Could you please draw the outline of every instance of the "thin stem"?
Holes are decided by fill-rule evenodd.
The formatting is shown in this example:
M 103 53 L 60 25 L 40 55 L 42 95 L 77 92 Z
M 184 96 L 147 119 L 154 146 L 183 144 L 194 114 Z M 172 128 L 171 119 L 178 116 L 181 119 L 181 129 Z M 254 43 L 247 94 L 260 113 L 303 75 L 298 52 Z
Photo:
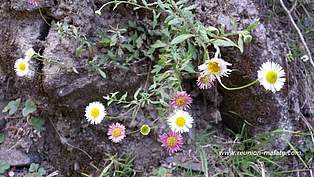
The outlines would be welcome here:
M 207 50 L 207 48 L 203 43 L 202 47 L 203 45 L 204 55 L 203 62 L 204 60 L 204 62 L 208 60 L 209 60 L 209 54 Z
M 46 24 L 50 27 L 51 27 L 51 26 L 45 18 L 42 13 L 41 8 L 39 8 L 40 15 Z
M 285 5 L 283 1 L 284 0 L 280 0 L 281 5 L 285 11 L 287 13 L 290 20 L 293 26 L 297 32 L 306 51 L 309 58 L 309 60 L 312 66 L 314 67 L 314 63 L 311 55 L 311 52 L 307 44 L 301 31 L 294 20 L 291 14 L 291 10 L 290 12 L 287 7 Z
M 38 56 L 33 58 L 35 59 L 43 62 L 54 63 L 66 66 L 64 63 L 54 60 L 47 58 L 37 53 L 34 55 Z
M 116 6 L 120 5 L 121 4 L 128 4 L 136 6 L 139 8 L 142 8 L 153 11 L 154 9 L 148 7 L 142 6 L 136 3 L 125 1 L 111 1 L 109 2 L 108 2 L 102 5 L 98 10 L 99 11 L 100 11 L 105 7 L 108 5 L 112 4 L 116 4 Z M 154 5 L 155 3 L 154 4 L 150 4 L 150 5 Z
M 258 79 L 250 83 L 243 86 L 230 88 L 224 85 L 221 80 L 220 78 L 217 78 L 218 81 L 223 88 L 227 90 L 231 90 L 230 91 L 243 89 L 251 86 L 257 83 L 258 82 L 260 81 Z

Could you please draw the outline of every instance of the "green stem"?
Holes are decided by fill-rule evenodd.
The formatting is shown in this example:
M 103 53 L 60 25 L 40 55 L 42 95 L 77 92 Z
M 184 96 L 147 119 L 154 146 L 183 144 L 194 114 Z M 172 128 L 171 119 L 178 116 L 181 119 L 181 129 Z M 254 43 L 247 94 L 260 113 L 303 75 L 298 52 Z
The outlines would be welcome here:
M 243 89 L 251 86 L 257 83 L 258 82 L 260 81 L 258 79 L 250 83 L 243 86 L 230 88 L 224 85 L 220 79 L 221 78 L 217 78 L 218 81 L 223 88 L 227 90 L 231 90 L 230 91 Z
M 204 52 L 204 56 L 203 60 L 204 62 L 208 60 L 209 60 L 209 54 L 207 50 L 207 48 L 204 44 L 202 45 Z
M 40 15 L 46 24 L 50 27 L 51 27 L 51 26 L 45 18 L 42 13 L 41 8 L 39 8 Z
M 64 63 L 54 60 L 47 58 L 43 56 L 38 53 L 35 53 L 35 56 L 38 56 L 33 58 L 35 59 L 43 62 L 54 63 L 66 66 Z
M 105 7 L 108 5 L 112 4 L 116 4 L 116 6 L 120 5 L 121 4 L 128 4 L 136 6 L 139 8 L 142 8 L 153 11 L 154 9 L 147 7 L 139 5 L 139 4 L 126 1 L 111 1 L 109 2 L 108 2 L 102 5 L 98 10 L 99 11 L 100 11 Z

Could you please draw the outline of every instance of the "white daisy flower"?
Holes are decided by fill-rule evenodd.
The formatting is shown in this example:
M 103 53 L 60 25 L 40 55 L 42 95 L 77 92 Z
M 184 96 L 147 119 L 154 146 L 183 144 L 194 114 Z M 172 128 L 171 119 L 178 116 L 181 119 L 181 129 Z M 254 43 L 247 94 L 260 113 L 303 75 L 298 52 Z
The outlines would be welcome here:
M 85 113 L 85 115 L 86 119 L 92 124 L 99 124 L 104 118 L 106 114 L 105 108 L 103 104 L 97 101 L 94 102 L 90 103 L 89 104 L 86 108 Z
M 14 63 L 14 68 L 16 73 L 18 76 L 22 77 L 28 74 L 30 70 L 29 69 L 29 65 L 28 60 L 24 59 L 21 58 L 21 59 L 16 60 L 15 65 Z
M 269 61 L 265 62 L 267 63 L 263 63 L 258 72 L 258 78 L 261 85 L 265 87 L 266 90 L 270 90 L 273 92 L 279 91 L 284 85 L 285 80 L 285 73 L 283 69 L 279 64 Z
M 191 128 L 192 127 L 193 119 L 191 115 L 187 112 L 182 110 L 175 110 L 175 112 L 169 117 L 167 121 L 169 126 L 170 126 L 171 130 L 177 133 L 189 132 L 189 128 Z
M 33 48 L 28 49 L 25 53 L 25 58 L 26 60 L 30 60 L 35 54 L 35 52 Z
M 203 64 L 198 67 L 198 68 L 203 76 L 206 75 L 211 79 L 209 80 L 215 80 L 215 78 L 219 78 L 224 76 L 228 77 L 229 73 L 230 75 L 231 70 L 226 67 L 231 65 L 231 64 L 227 62 L 222 59 L 216 57 L 209 60 L 208 60 Z

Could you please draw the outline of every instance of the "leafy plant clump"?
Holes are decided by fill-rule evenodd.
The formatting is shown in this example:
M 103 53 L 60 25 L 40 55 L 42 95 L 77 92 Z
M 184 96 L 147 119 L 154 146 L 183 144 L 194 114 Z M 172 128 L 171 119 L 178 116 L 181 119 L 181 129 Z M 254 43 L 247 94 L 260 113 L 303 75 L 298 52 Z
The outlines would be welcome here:
M 46 174 L 46 170 L 43 168 L 38 165 L 40 164 L 36 164 L 32 163 L 30 166 L 29 170 L 28 171 L 29 173 L 25 176 L 28 177 L 44 177 Z
M 10 169 L 10 166 L 6 161 L 0 160 L 0 177 L 4 177 L 4 173 L 9 169 Z
M 109 49 L 104 58 L 113 58 L 114 60 L 118 58 L 123 58 L 124 65 L 131 62 L 144 58 L 149 59 L 152 63 L 149 75 L 150 77 L 145 85 L 137 90 L 134 95 L 132 100 L 128 101 L 128 92 L 119 97 L 117 92 L 104 97 L 107 101 L 108 106 L 113 103 L 121 104 L 133 111 L 134 117 L 139 108 L 147 105 L 152 104 L 162 113 L 165 113 L 169 106 L 169 102 L 173 93 L 183 90 L 182 85 L 183 78 L 197 74 L 195 67 L 195 63 L 201 63 L 211 58 L 209 51 L 213 49 L 220 54 L 220 47 L 237 47 L 242 53 L 244 49 L 244 45 L 249 43 L 253 37 L 249 34 L 258 23 L 256 22 L 252 24 L 242 31 L 232 32 L 226 32 L 223 26 L 219 28 L 211 26 L 206 26 L 195 18 L 193 14 L 194 5 L 186 7 L 186 1 L 181 1 L 175 2 L 170 0 L 164 1 L 159 0 L 157 3 L 151 3 L 135 4 L 130 1 L 113 1 L 104 5 L 114 4 L 113 9 L 122 4 L 134 5 L 134 10 L 145 9 L 152 13 L 152 19 L 143 24 L 139 25 L 129 21 L 128 27 L 124 29 L 114 30 L 119 32 L 105 38 L 108 44 L 104 45 Z M 94 63 L 107 63 L 99 58 Z M 118 51 L 113 56 L 111 52 L 113 48 Z M 121 38 L 128 40 L 122 41 L 117 42 Z M 238 38 L 236 42 L 233 41 L 234 38 Z M 122 36 L 122 34 L 130 34 L 126 36 Z M 124 56 L 125 52 L 129 56 Z M 103 43 L 102 39 L 99 43 Z

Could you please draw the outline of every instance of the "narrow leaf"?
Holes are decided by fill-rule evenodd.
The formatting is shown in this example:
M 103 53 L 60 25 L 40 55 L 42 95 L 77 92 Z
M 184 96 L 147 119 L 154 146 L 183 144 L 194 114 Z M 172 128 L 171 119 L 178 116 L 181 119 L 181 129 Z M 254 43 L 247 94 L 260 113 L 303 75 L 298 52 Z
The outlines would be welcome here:
M 174 38 L 171 42 L 172 46 L 173 45 L 181 43 L 186 40 L 194 36 L 195 35 L 189 34 L 183 34 L 181 35 L 180 35 Z
M 106 79 L 107 75 L 106 77 L 106 73 L 99 68 L 98 67 L 98 71 L 101 76 L 105 79 Z

